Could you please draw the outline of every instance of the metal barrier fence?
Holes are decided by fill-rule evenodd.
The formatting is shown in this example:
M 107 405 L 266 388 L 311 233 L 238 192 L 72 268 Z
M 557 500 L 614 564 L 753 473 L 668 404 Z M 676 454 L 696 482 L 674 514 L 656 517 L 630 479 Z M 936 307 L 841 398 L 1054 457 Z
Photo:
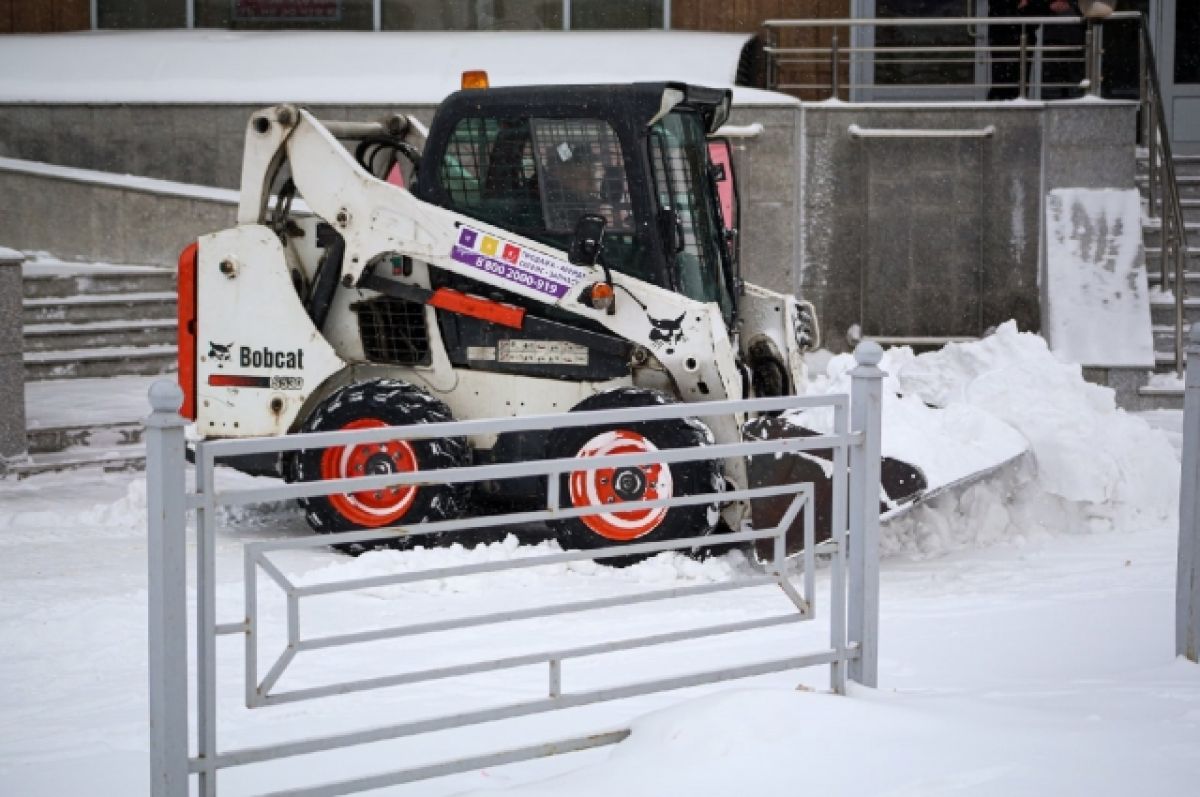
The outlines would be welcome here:
M 217 771 L 634 696 L 817 665 L 829 665 L 831 690 L 843 694 L 847 678 L 874 687 L 877 676 L 881 370 L 879 345 L 867 341 L 858 348 L 850 395 L 741 400 L 292 435 L 287 437 L 205 441 L 196 445 L 193 490 L 186 487 L 184 420 L 177 413 L 183 394 L 173 382 L 157 382 L 149 392 L 153 411 L 146 422 L 149 554 L 149 666 L 152 793 L 158 797 L 183 797 L 196 774 L 200 795 L 217 794 Z M 621 511 L 794 496 L 775 528 L 634 544 L 303 585 L 287 575 L 273 554 L 398 536 L 439 534 L 606 513 L 608 506 L 561 507 L 558 486 L 563 474 L 595 469 L 762 455 L 787 456 L 818 449 L 833 450 L 831 538 L 819 547 L 830 562 L 830 639 L 828 647 L 805 653 L 583 691 L 563 688 L 564 661 L 811 620 L 816 616 L 813 511 L 805 511 L 802 582 L 798 589 L 789 575 L 784 538 L 788 528 L 813 500 L 812 484 L 785 484 L 622 503 Z M 832 432 L 810 437 L 748 441 L 642 453 L 497 464 L 247 488 L 217 489 L 215 464 L 222 458 L 247 454 L 474 435 L 818 408 L 833 410 Z M 636 593 L 316 637 L 301 635 L 301 611 L 306 598 L 363 589 L 635 554 L 771 540 L 773 555 L 752 574 L 722 581 Z M 275 688 L 293 661 L 304 653 L 424 634 L 774 585 L 791 602 L 788 613 L 417 670 L 284 691 Z M 216 560 L 218 508 L 408 485 L 425 486 L 531 476 L 547 477 L 546 509 L 333 534 L 242 543 L 242 605 L 236 617 L 218 619 Z M 243 636 L 245 707 L 257 708 L 540 664 L 548 666 L 545 698 L 258 746 L 229 749 L 218 745 L 217 637 Z M 345 794 L 620 742 L 629 730 L 619 729 L 275 793 L 314 795 Z M 258 605 L 261 572 L 286 596 L 286 647 L 263 674 L 259 665 L 262 619 Z M 188 658 L 187 530 L 189 513 L 195 513 L 195 656 Z M 189 668 L 195 668 L 194 755 L 191 751 Z

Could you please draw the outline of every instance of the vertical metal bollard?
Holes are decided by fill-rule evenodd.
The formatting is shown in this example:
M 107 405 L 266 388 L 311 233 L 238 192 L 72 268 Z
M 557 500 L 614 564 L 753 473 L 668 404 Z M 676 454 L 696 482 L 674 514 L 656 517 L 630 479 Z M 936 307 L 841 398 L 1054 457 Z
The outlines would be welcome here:
M 152 412 L 145 421 L 147 457 L 146 466 L 148 517 L 148 647 L 151 792 L 154 797 L 186 797 L 188 793 L 188 688 L 186 588 L 185 440 L 184 435 L 185 420 L 177 413 L 185 396 L 176 383 L 162 379 L 151 386 L 149 393 Z
M 851 372 L 851 430 L 864 436 L 860 443 L 851 447 L 850 469 L 848 639 L 858 645 L 858 656 L 850 661 L 848 677 L 867 687 L 877 687 L 878 673 L 879 578 L 879 511 L 881 486 L 880 461 L 881 412 L 883 371 L 878 367 L 883 355 L 882 347 L 870 340 L 859 343 L 854 353 L 858 364 Z
M 1187 351 L 1180 502 L 1178 561 L 1176 601 L 1176 653 L 1196 662 L 1200 662 L 1200 324 L 1193 324 Z

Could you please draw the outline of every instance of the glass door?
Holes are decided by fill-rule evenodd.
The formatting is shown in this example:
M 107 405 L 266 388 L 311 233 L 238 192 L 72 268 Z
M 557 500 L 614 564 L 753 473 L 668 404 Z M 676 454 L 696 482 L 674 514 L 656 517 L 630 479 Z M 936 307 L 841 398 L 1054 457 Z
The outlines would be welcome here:
M 971 101 L 985 99 L 987 82 L 987 53 L 971 51 L 972 47 L 986 47 L 987 27 L 964 24 L 949 26 L 887 26 L 854 28 L 851 39 L 853 48 L 915 48 L 914 52 L 857 53 L 851 66 L 852 85 L 860 86 L 851 95 L 857 101 Z M 987 16 L 987 0 L 852 0 L 852 14 L 859 18 L 933 18 Z
M 1164 96 L 1164 108 L 1175 154 L 1200 154 L 1200 4 L 1195 0 L 1159 0 L 1158 21 L 1158 50 L 1161 88 Z

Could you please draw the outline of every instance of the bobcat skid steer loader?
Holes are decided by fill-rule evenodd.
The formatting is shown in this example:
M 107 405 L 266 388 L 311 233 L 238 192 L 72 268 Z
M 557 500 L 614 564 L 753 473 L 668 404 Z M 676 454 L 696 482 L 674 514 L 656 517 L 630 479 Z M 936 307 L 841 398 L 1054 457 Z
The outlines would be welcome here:
M 819 342 L 812 305 L 741 281 L 737 265 L 736 195 L 729 142 L 711 137 L 729 116 L 730 92 L 674 83 L 535 87 L 460 90 L 443 101 L 427 133 L 403 116 L 378 124 L 320 122 L 304 110 L 285 104 L 255 112 L 248 123 L 237 226 L 202 237 L 182 254 L 180 376 L 186 396 L 184 410 L 203 437 L 241 437 L 699 401 L 793 394 L 805 386 L 803 353 Z M 292 481 L 315 480 L 493 462 L 634 452 L 741 440 L 747 418 L 733 416 L 503 435 L 490 439 L 448 439 L 301 451 L 260 467 Z M 743 458 L 569 474 L 560 491 L 564 505 L 612 504 L 612 513 L 562 521 L 554 530 L 566 547 L 594 547 L 702 534 L 719 525 L 738 530 L 752 509 L 740 503 L 620 512 L 620 503 L 771 481 L 770 462 L 752 474 Z M 545 506 L 545 479 L 529 478 L 475 486 L 470 504 L 457 486 L 412 486 L 303 500 L 308 520 L 319 533 L 446 519 L 487 504 Z M 895 501 L 921 489 L 920 473 L 901 465 Z M 819 465 L 808 475 L 824 481 Z

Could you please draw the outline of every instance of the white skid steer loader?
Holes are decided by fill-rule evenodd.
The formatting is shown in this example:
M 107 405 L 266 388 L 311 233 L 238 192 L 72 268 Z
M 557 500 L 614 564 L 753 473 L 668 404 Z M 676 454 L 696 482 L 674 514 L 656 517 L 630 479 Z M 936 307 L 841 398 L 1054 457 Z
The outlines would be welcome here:
M 488 88 L 455 92 L 441 104 L 428 132 L 400 115 L 380 124 L 323 122 L 289 104 L 254 112 L 248 124 L 237 226 L 202 237 L 185 251 L 180 262 L 180 377 L 186 396 L 184 410 L 202 437 L 236 437 L 386 426 L 797 393 L 805 387 L 803 352 L 819 343 L 812 305 L 741 281 L 737 265 L 736 196 L 729 142 L 711 137 L 729 115 L 730 92 L 672 83 Z M 748 418 L 734 416 L 502 435 L 489 439 L 424 440 L 313 450 L 245 467 L 299 481 L 522 460 L 635 452 L 741 440 Z M 720 524 L 738 530 L 752 509 L 741 503 L 621 512 L 619 504 L 771 481 L 740 459 L 570 473 L 560 493 L 565 506 L 611 504 L 610 513 L 562 521 L 555 531 L 566 547 L 596 547 L 704 534 Z M 421 486 L 303 499 L 308 521 L 320 533 L 448 519 L 484 505 L 544 504 L 545 480 L 530 478 L 477 486 L 469 504 L 456 486 Z M 884 468 L 893 501 L 912 495 L 924 486 L 918 471 L 893 462 Z M 795 434 L 762 418 L 755 433 Z

